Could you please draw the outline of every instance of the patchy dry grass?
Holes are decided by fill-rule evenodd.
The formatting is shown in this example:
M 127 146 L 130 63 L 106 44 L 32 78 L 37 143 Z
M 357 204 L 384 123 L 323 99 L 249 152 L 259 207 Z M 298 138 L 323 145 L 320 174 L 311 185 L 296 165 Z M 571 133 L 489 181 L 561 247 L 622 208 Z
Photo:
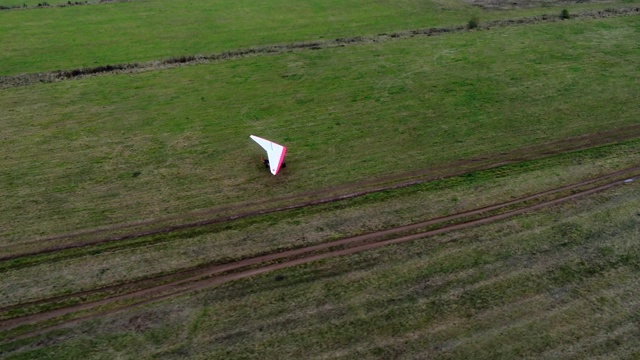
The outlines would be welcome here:
M 503 222 L 350 256 L 283 270 L 98 320 L 48 335 L 48 342 L 34 341 L 2 345 L 8 358 L 34 357 L 44 353 L 53 358 L 64 358 L 82 350 L 99 357 L 107 353 L 111 356 L 172 358 L 177 356 L 238 358 L 248 356 L 313 358 L 518 357 L 555 358 L 598 354 L 611 357 L 632 357 L 635 350 L 627 345 L 640 339 L 637 322 L 640 258 L 638 215 L 640 194 L 637 185 L 627 185 L 589 198 L 549 210 L 522 216 Z

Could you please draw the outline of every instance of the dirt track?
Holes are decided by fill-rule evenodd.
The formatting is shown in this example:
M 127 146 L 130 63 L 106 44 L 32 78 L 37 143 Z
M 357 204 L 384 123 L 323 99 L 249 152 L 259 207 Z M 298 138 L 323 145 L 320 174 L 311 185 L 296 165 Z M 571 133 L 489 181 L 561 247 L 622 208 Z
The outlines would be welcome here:
M 455 163 L 408 173 L 394 175 L 307 192 L 294 194 L 290 196 L 274 199 L 269 199 L 194 212 L 175 216 L 132 223 L 122 224 L 66 234 L 54 235 L 44 238 L 18 243 L 8 246 L 0 247 L 0 263 L 21 258 L 53 253 L 65 250 L 140 238 L 147 236 L 163 234 L 256 216 L 307 207 L 354 198 L 372 193 L 397 189 L 448 177 L 458 176 L 469 172 L 490 169 L 505 165 L 544 157 L 640 137 L 640 124 L 617 129 L 519 149 L 509 153 L 497 154 L 491 157 L 459 161 Z M 30 264 L 26 261 L 23 266 Z M 241 209 L 245 211 L 234 212 Z
M 249 258 L 224 264 L 217 264 L 200 268 L 183 270 L 173 274 L 86 292 L 32 302 L 0 309 L 0 314 L 12 308 L 31 306 L 37 304 L 53 305 L 62 300 L 82 297 L 94 293 L 111 291 L 115 293 L 97 301 L 82 303 L 0 321 L 0 332 L 4 332 L 27 325 L 28 329 L 18 334 L 13 334 L 7 340 L 25 338 L 82 321 L 171 297 L 259 274 L 324 259 L 351 254 L 393 244 L 417 240 L 444 233 L 501 220 L 524 213 L 571 200 L 629 182 L 640 176 L 640 166 L 638 166 L 559 188 L 546 191 L 511 201 L 391 229 L 292 250 Z M 43 327 L 31 326 L 46 322 Z M 88 315 L 82 314 L 83 311 L 91 311 Z M 51 326 L 51 319 L 56 323 Z
M 344 255 L 390 244 L 413 240 L 502 219 L 614 186 L 631 177 L 640 176 L 640 167 L 634 167 L 589 180 L 507 202 L 374 233 L 277 253 L 272 253 L 223 264 L 211 264 L 194 268 L 183 269 L 173 273 L 52 298 L 0 308 L 0 329 L 0 333 L 26 325 L 35 324 L 35 330 L 18 331 L 17 338 L 28 337 L 56 327 L 62 327 L 79 321 L 155 301 L 253 275 L 326 258 Z M 375 192 L 400 188 L 441 178 L 523 161 L 632 138 L 640 137 L 640 124 L 592 135 L 525 148 L 509 153 L 499 154 L 495 157 L 462 161 L 449 166 L 380 178 L 334 188 L 298 194 L 274 200 L 277 204 L 284 203 L 288 205 L 225 215 L 225 212 L 263 206 L 268 201 L 262 201 L 208 210 L 168 218 L 173 221 L 215 214 L 224 214 L 218 217 L 166 227 L 161 226 L 165 219 L 102 228 L 79 233 L 54 236 L 32 242 L 45 244 L 59 240 L 72 240 L 64 246 L 46 248 L 36 254 L 58 251 L 63 248 L 79 247 L 105 242 L 141 237 L 151 234 L 163 233 L 220 222 L 347 199 Z M 133 229 L 133 232 L 115 237 L 106 237 L 76 241 L 84 236 L 99 235 L 122 229 Z M 9 315 L 15 309 L 24 310 L 27 315 L 13 318 Z M 143 232 L 135 231 L 138 226 L 154 225 L 159 226 Z M 37 307 L 45 307 L 50 310 L 38 312 Z M 64 301 L 77 303 L 65 307 Z M 561 195 L 569 191 L 576 193 L 572 195 Z M 41 328 L 36 324 L 48 322 Z M 92 302 L 86 298 L 99 299 Z M 90 315 L 81 315 L 84 310 Z

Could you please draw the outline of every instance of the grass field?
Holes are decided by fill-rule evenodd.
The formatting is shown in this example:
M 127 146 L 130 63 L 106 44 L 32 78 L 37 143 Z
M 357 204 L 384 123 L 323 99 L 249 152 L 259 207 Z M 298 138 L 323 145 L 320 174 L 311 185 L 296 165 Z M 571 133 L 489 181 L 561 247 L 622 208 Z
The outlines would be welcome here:
M 607 358 L 633 358 L 639 354 L 633 345 L 640 337 L 637 321 L 638 275 L 638 186 L 632 185 L 551 210 L 536 213 L 488 226 L 277 272 L 139 309 L 93 321 L 29 342 L 23 341 L 1 347 L 9 359 L 32 358 L 75 358 L 80 354 L 94 358 L 252 358 L 302 357 L 307 358 L 407 358 L 494 357 L 580 358 L 598 355 Z
M 430 38 L 416 38 L 359 46 L 293 53 L 129 75 L 106 76 L 59 83 L 0 90 L 0 128 L 6 139 L 0 164 L 11 170 L 2 174 L 5 197 L 2 217 L 7 220 L 3 230 L 5 242 L 81 228 L 185 212 L 245 200 L 281 196 L 291 192 L 328 187 L 392 173 L 401 173 L 470 158 L 478 158 L 527 146 L 634 124 L 640 112 L 637 63 L 640 59 L 637 41 L 639 27 L 636 17 L 524 26 Z M 281 177 L 271 179 L 258 172 L 260 151 L 247 137 L 252 132 L 290 145 L 289 166 Z
M 255 46 L 366 35 L 437 26 L 464 25 L 474 13 L 480 15 L 483 21 L 498 18 L 521 16 L 534 13 L 539 14 L 540 10 L 523 10 L 504 12 L 483 11 L 461 1 L 421 1 L 415 0 L 393 1 L 343 1 L 331 0 L 302 2 L 290 0 L 263 0 L 246 2 L 211 1 L 195 0 L 188 3 L 165 0 L 155 0 L 56 8 L 4 11 L 0 12 L 0 42 L 3 50 L 0 54 L 0 76 L 130 62 L 151 61 L 183 55 L 206 54 Z M 575 10 L 619 6 L 620 2 L 593 4 L 574 5 Z M 544 12 L 559 13 L 560 8 L 549 8 Z
M 635 180 L 592 195 L 503 220 L 368 251 L 287 268 L 111 314 L 25 339 L 13 339 L 23 331 L 3 329 L 6 317 L 46 310 L 50 303 L 20 306 L 27 302 L 74 294 L 201 266 L 275 253 L 477 209 L 582 181 L 640 164 L 640 85 L 639 15 L 506 26 L 434 36 L 390 37 L 338 47 L 307 49 L 121 74 L 109 73 L 58 82 L 0 88 L 0 258 L 8 248 L 27 252 L 49 246 L 36 240 L 49 236 L 315 192 L 332 193 L 378 179 L 409 179 L 417 170 L 433 176 L 432 181 L 345 200 L 139 238 L 0 261 L 0 357 L 9 359 L 144 358 L 544 358 L 637 358 L 640 335 L 638 308 L 640 261 L 639 188 Z M 629 6 L 635 1 L 602 3 L 486 2 L 486 9 L 461 1 L 316 1 L 300 3 L 289 0 L 246 2 L 148 0 L 68 7 L 0 11 L 0 76 L 212 53 L 266 45 L 360 36 L 440 26 L 463 25 L 474 15 L 485 21 L 535 15 Z M 263 152 L 247 135 L 256 134 L 288 145 L 287 168 L 274 178 L 257 161 Z M 443 176 L 493 161 L 504 165 L 453 176 Z M 78 295 L 59 307 L 103 295 Z M 568 151 L 580 136 L 579 150 Z M 22 4 L 5 0 L 0 5 Z
M 161 237 L 156 244 L 131 245 L 116 251 L 101 251 L 101 247 L 93 247 L 70 258 L 2 272 L 4 282 L 0 284 L 0 308 L 24 301 L 82 291 L 97 287 L 196 266 L 206 263 L 255 256 L 265 252 L 277 251 L 298 246 L 318 244 L 326 241 L 398 226 L 506 201 L 596 176 L 640 163 L 640 141 L 631 142 L 592 149 L 475 173 L 470 177 L 458 177 L 327 205 L 254 218 L 210 227 L 205 230 L 186 231 L 174 236 Z
M 302 2 L 287 0 L 264 0 L 251 2 L 205 1 L 200 0 L 187 3 L 172 1 L 139 1 L 91 6 L 39 9 L 35 11 L 16 11 L 0 13 L 0 29 L 4 50 L 0 58 L 3 65 L 0 75 L 82 67 L 127 62 L 155 60 L 174 56 L 216 52 L 251 46 L 345 36 L 367 35 L 376 32 L 464 22 L 465 11 L 440 11 L 438 3 L 430 1 L 377 2 L 363 1 L 320 1 Z M 464 6 L 452 1 L 451 6 L 457 9 Z M 165 31 L 174 27 L 179 31 Z

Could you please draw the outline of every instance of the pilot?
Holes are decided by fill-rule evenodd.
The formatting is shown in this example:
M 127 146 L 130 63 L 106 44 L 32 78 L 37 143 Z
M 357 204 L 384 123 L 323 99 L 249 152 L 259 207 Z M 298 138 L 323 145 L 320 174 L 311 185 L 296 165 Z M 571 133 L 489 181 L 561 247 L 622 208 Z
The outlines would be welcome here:
M 268 170 L 270 168 L 270 164 L 269 160 L 264 158 L 265 157 L 261 157 L 261 160 L 262 162 Z M 281 168 L 286 168 L 286 164 L 284 161 L 281 165 Z

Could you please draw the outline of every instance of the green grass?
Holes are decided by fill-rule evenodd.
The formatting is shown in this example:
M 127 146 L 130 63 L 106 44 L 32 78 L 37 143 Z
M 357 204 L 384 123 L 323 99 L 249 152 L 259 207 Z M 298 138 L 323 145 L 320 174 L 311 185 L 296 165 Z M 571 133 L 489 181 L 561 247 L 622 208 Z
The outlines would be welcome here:
M 372 33 L 463 22 L 467 6 L 451 1 L 452 11 L 441 11 L 437 2 L 409 0 L 401 2 L 383 1 L 322 1 L 296 2 L 291 0 L 240 2 L 198 0 L 187 3 L 172 1 L 145 1 L 64 8 L 40 9 L 36 11 L 13 11 L 0 13 L 0 30 L 3 46 L 0 61 L 3 65 L 0 75 L 82 67 L 125 62 L 146 61 L 188 54 L 204 54 L 260 45 L 349 36 L 367 35 Z
M 115 251 L 102 247 L 94 247 L 71 254 L 66 253 L 67 258 L 54 261 L 53 255 L 43 255 L 40 263 L 33 263 L 28 267 L 6 270 L 7 263 L 2 264 L 2 276 L 4 280 L 0 285 L 0 307 L 25 301 L 71 293 L 154 275 L 169 273 L 176 270 L 213 262 L 222 262 L 305 245 L 311 245 L 359 234 L 399 226 L 453 213 L 470 210 L 558 187 L 638 164 L 640 160 L 640 141 L 609 146 L 473 173 L 474 176 L 462 176 L 367 196 L 343 202 L 248 219 L 221 225 L 156 237 L 151 244 L 147 238 L 137 246 L 131 242 Z M 565 232 L 571 234 L 569 227 Z
M 638 17 L 568 22 L 517 27 L 428 38 L 417 38 L 351 47 L 293 53 L 129 75 L 105 76 L 0 91 L 0 129 L 4 137 L 0 165 L 7 170 L 0 175 L 0 188 L 5 195 L 0 213 L 4 242 L 112 223 L 150 218 L 242 201 L 273 197 L 444 164 L 636 123 L 638 112 Z M 262 150 L 247 137 L 253 133 L 289 145 L 288 166 L 279 177 L 268 176 L 257 161 Z
M 575 20 L 291 53 L 125 75 L 110 75 L 0 90 L 0 195 L 0 245 L 15 244 L 42 236 L 157 217 L 252 200 L 266 199 L 422 169 L 636 124 L 640 113 L 638 16 L 596 20 Z M 638 216 L 640 188 L 634 182 L 585 199 L 489 225 L 278 271 L 94 320 L 32 339 L 0 344 L 2 358 L 347 358 L 637 358 L 640 254 Z M 457 1 L 351 2 L 198 2 L 152 1 L 0 12 L 0 75 L 145 60 L 287 42 L 344 37 L 465 23 L 474 15 L 484 20 L 560 12 L 558 7 L 488 12 Z M 29 266 L 1 271 L 0 306 L 85 290 L 210 262 L 325 241 L 474 208 L 555 187 L 632 165 L 640 159 L 639 140 L 531 161 L 332 204 L 249 219 L 155 238 L 156 242 L 129 242 L 117 251 L 106 251 L 108 246 L 69 251 L 64 260 L 48 254 Z M 257 161 L 263 151 L 247 137 L 251 132 L 289 145 L 288 166 L 277 178 L 268 174 Z M 572 5 L 568 11 L 621 5 L 617 3 Z
M 92 321 L 48 335 L 47 341 L 29 340 L 0 346 L 7 359 L 47 357 L 56 359 L 73 358 L 80 353 L 91 358 L 174 358 L 178 357 L 201 358 L 370 358 L 391 357 L 414 358 L 463 358 L 530 357 L 554 359 L 561 357 L 584 358 L 595 354 L 613 358 L 634 358 L 638 351 L 632 345 L 640 339 L 637 323 L 638 276 L 640 269 L 640 249 L 636 241 L 640 233 L 637 218 L 640 191 L 637 185 L 626 185 L 592 197 L 494 224 L 358 254 L 287 269 Z
M 212 1 L 195 0 L 188 3 L 166 0 L 156 0 L 59 8 L 51 8 L 0 12 L 0 42 L 2 46 L 0 76 L 130 62 L 151 61 L 183 55 L 206 54 L 255 46 L 312 40 L 375 34 L 409 29 L 466 24 L 471 16 L 480 14 L 481 20 L 542 13 L 539 9 L 518 10 L 500 13 L 490 11 L 486 12 L 458 0 L 434 1 L 406 0 L 402 1 L 346 1 L 332 0 L 299 2 L 288 0 L 261 0 L 248 3 L 218 0 Z M 571 11 L 604 6 L 587 4 L 570 7 Z M 15 4 L 6 0 L 3 5 Z M 620 6 L 618 2 L 606 6 Z

